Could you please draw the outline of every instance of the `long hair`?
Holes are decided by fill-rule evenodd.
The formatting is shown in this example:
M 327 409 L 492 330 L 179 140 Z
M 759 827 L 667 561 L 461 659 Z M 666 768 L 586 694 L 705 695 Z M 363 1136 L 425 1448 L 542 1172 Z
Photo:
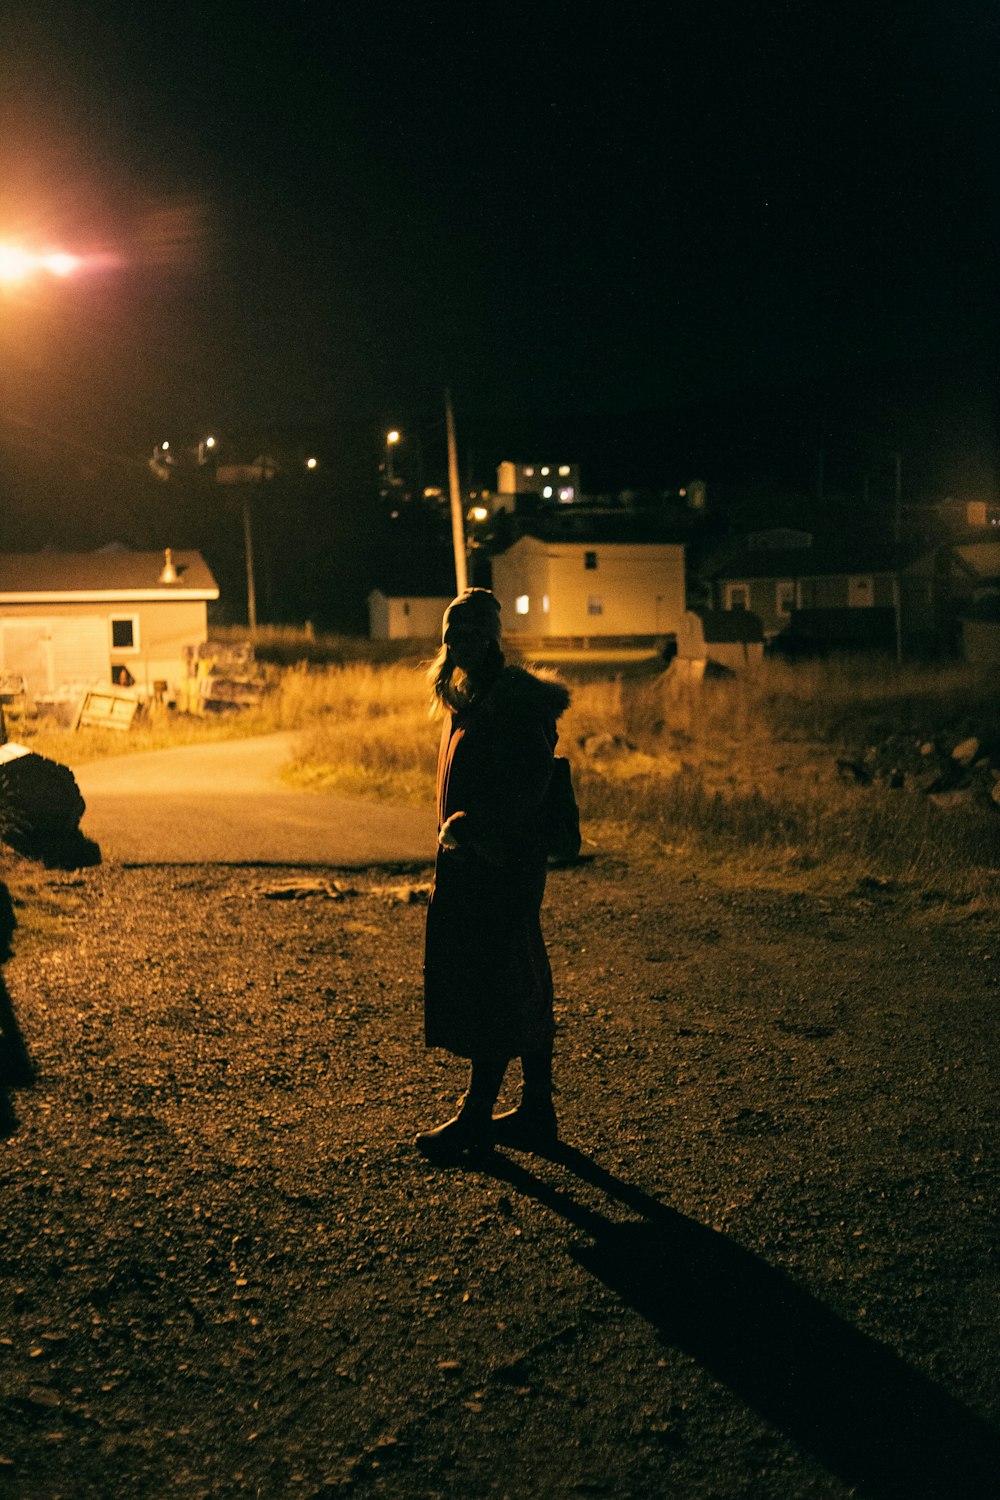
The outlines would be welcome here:
M 446 645 L 442 645 L 427 669 L 426 676 L 431 688 L 429 708 L 432 717 L 439 717 L 448 712 L 457 712 L 468 706 L 476 696 L 491 684 L 503 669 L 505 658 L 498 642 L 490 639 L 487 655 L 481 668 L 474 674 L 465 674 L 453 661 Z

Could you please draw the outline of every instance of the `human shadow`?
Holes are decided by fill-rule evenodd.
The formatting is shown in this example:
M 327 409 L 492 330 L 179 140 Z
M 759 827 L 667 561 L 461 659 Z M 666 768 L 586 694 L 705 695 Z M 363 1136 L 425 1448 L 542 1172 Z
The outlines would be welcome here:
M 0 1138 L 7 1138 L 16 1131 L 18 1122 L 10 1096 L 11 1090 L 32 1087 L 35 1074 L 1 968 L 12 956 L 11 942 L 17 923 L 12 900 L 7 885 L 0 881 Z
M 1000 1434 L 884 1345 L 850 1325 L 792 1279 L 727 1237 L 682 1215 L 610 1173 L 583 1152 L 562 1143 L 543 1155 L 638 1217 L 619 1224 L 500 1152 L 477 1163 L 484 1172 L 540 1203 L 588 1234 L 593 1243 L 572 1250 L 575 1259 L 651 1324 L 665 1340 L 688 1353 L 712 1375 L 831 1472 L 872 1500 L 993 1500 L 1000 1494 Z

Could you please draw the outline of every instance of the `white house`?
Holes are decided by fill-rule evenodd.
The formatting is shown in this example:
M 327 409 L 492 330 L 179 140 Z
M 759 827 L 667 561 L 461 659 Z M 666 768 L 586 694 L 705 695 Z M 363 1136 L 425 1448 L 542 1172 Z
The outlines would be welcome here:
M 118 682 L 150 695 L 167 692 L 186 677 L 186 651 L 194 650 L 207 639 L 207 602 L 218 598 L 219 590 L 202 556 L 195 551 L 135 552 L 117 548 L 85 553 L 0 554 L 0 671 L 25 678 L 30 698 L 50 696 L 66 686 Z
M 407 639 L 437 640 L 440 636 L 443 612 L 451 600 L 451 595 L 388 594 L 377 588 L 368 594 L 369 634 L 372 640 Z
M 526 534 L 492 560 L 493 589 L 501 603 L 504 632 L 507 636 L 591 638 L 600 637 L 662 637 L 676 635 L 685 609 L 684 545 L 665 543 L 542 540 Z

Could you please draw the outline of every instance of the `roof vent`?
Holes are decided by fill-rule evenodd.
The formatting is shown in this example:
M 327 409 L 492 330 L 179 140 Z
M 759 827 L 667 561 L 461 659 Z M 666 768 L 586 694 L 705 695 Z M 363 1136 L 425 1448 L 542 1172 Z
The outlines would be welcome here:
M 165 559 L 164 566 L 159 576 L 159 582 L 164 585 L 178 582 L 178 574 L 174 566 L 172 556 L 172 552 L 170 548 L 166 548 L 164 553 Z

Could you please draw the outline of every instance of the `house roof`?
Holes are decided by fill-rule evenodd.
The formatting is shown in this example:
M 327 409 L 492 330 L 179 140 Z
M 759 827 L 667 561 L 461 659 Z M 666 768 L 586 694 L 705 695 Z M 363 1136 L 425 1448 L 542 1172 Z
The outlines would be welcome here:
M 866 542 L 862 539 L 841 541 L 804 548 L 746 549 L 733 554 L 712 570 L 712 576 L 719 580 L 802 578 L 857 574 L 890 573 L 909 567 L 929 551 L 925 545 L 905 545 L 898 547 L 890 541 Z
M 974 576 L 981 579 L 1000 578 L 1000 540 L 987 542 L 980 542 L 956 546 L 954 550 L 959 559 L 966 564 Z
M 27 554 L 0 554 L 0 603 L 85 602 L 120 602 L 126 600 L 215 600 L 220 590 L 201 554 L 196 551 L 172 551 L 171 556 L 177 580 L 166 584 L 160 579 L 165 565 L 165 551 L 135 552 L 116 548 L 84 553 L 43 552 Z

